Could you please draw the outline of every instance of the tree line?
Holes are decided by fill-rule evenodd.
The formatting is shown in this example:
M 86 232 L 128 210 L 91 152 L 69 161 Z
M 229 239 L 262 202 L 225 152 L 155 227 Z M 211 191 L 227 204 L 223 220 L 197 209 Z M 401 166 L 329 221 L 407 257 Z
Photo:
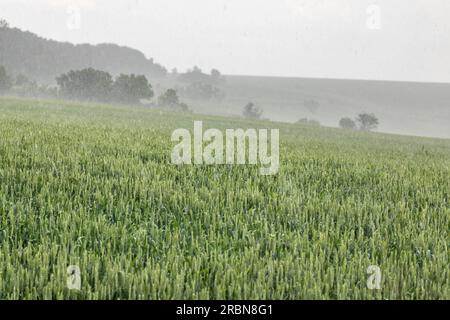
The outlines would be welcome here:
M 62 74 L 56 78 L 57 87 L 40 86 L 34 81 L 30 80 L 25 76 L 20 74 L 14 78 L 6 72 L 5 66 L 0 66 L 0 94 L 4 94 L 9 93 L 22 96 L 29 96 L 49 98 L 58 98 L 82 101 L 112 103 L 128 105 L 139 105 L 144 103 L 149 104 L 154 95 L 152 86 L 144 75 L 126 74 L 121 74 L 115 78 L 107 72 L 90 68 L 79 70 L 73 70 Z M 180 101 L 175 89 L 168 89 L 159 96 L 156 102 L 157 106 L 167 108 L 176 111 L 188 111 L 188 106 Z
M 373 114 L 369 113 L 362 113 L 357 116 L 355 120 L 351 119 L 352 118 L 346 117 L 342 118 L 339 122 L 339 126 L 344 129 L 356 130 L 358 129 L 364 131 L 370 131 L 374 130 L 378 127 L 379 121 L 377 117 Z
M 125 104 L 138 104 L 144 99 L 151 99 L 154 95 L 152 87 L 145 76 L 132 74 L 130 75 L 121 74 L 115 79 L 107 72 L 93 69 L 92 67 L 80 70 L 72 70 L 57 77 L 56 81 L 59 87 L 60 96 L 67 99 L 72 99 L 88 101 L 111 102 L 117 102 Z
M 361 113 L 354 119 L 347 117 L 342 118 L 339 122 L 339 127 L 343 129 L 355 130 L 368 131 L 376 130 L 379 124 L 379 120 L 374 114 L 370 113 Z M 263 113 L 263 109 L 252 102 L 248 102 L 244 107 L 242 113 L 243 117 L 248 119 L 257 120 L 261 120 Z M 319 121 L 311 119 L 305 118 L 300 118 L 295 124 L 299 124 L 318 127 L 321 125 Z
M 12 74 L 23 74 L 40 83 L 50 84 L 54 82 L 55 77 L 68 70 L 78 70 L 89 67 L 99 70 L 103 70 L 115 75 L 122 74 L 143 74 L 154 81 L 167 75 L 167 70 L 151 58 L 147 58 L 142 52 L 134 49 L 113 44 L 100 44 L 96 45 L 84 44 L 74 44 L 45 39 L 31 32 L 21 30 L 10 26 L 7 21 L 0 19 L 0 45 L 1 49 L 0 64 L 5 66 Z

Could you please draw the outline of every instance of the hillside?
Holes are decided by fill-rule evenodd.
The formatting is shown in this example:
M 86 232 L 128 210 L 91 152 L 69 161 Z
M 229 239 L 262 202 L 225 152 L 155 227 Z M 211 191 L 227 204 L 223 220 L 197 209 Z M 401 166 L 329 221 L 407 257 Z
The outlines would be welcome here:
M 446 138 L 450 138 L 450 84 L 368 81 L 356 80 L 319 79 L 243 76 L 226 76 L 226 83 L 220 88 L 227 94 L 223 102 L 205 101 L 189 101 L 196 111 L 223 114 L 241 114 L 243 106 L 249 101 L 253 101 L 262 107 L 265 111 L 264 116 L 273 120 L 280 121 L 294 122 L 301 118 L 315 119 L 321 121 L 322 125 L 336 127 L 341 117 L 353 117 L 362 112 L 373 112 L 379 117 L 380 121 L 379 131 L 400 134 Z M 307 104 L 311 101 L 316 101 L 317 107 L 311 107 Z
M 41 83 L 54 84 L 55 77 L 72 69 L 76 70 L 89 67 L 107 71 L 114 75 L 122 73 L 131 74 L 129 73 L 144 74 L 150 78 L 162 77 L 166 74 L 165 68 L 158 64 L 153 62 L 153 59 L 147 59 L 144 54 L 137 50 L 112 44 L 103 44 L 95 45 L 85 44 L 77 45 L 44 39 L 30 32 L 25 32 L 15 28 L 0 28 L 0 65 L 4 65 L 11 74 L 22 74 Z
M 450 138 L 450 84 L 324 79 L 316 79 L 246 76 L 233 76 L 227 75 L 223 83 L 217 85 L 226 98 L 220 101 L 183 98 L 195 112 L 217 115 L 240 115 L 245 104 L 251 100 L 264 109 L 264 117 L 277 121 L 294 122 L 301 118 L 306 118 L 320 121 L 322 125 L 336 127 L 341 117 L 353 117 L 362 112 L 371 112 L 376 114 L 380 120 L 379 131 L 400 134 L 446 138 Z M 112 44 L 88 45 L 90 44 L 77 45 L 44 39 L 32 33 L 10 28 L 0 28 L 0 65 L 4 65 L 10 73 L 17 75 L 21 73 L 30 78 L 45 83 L 53 83 L 56 76 L 69 70 L 90 67 L 110 72 L 114 75 L 121 73 L 145 74 L 150 80 L 157 95 L 169 88 L 187 86 L 185 82 L 177 81 L 177 77 L 171 75 L 167 76 L 165 68 L 147 58 L 140 51 Z
M 448 253 L 450 140 L 419 138 L 314 127 L 189 114 L 179 114 L 150 109 L 4 98 L 0 98 L 0 299 L 390 299 L 448 299 Z M 192 129 L 193 121 L 202 119 L 208 128 L 280 128 L 280 172 L 273 176 L 261 176 L 256 165 L 174 165 L 170 163 L 171 134 L 175 128 Z M 368 266 L 377 265 L 382 272 L 382 290 L 369 290 L 366 286 Z M 79 291 L 67 289 L 67 267 L 77 265 L 82 279 Z

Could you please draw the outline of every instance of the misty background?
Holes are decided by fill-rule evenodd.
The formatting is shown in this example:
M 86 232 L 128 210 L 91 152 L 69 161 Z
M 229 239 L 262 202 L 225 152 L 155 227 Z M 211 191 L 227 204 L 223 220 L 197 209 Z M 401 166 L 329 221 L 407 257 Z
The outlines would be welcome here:
M 371 0 L 340 0 L 328 1 L 314 0 L 247 1 L 227 0 L 151 0 L 108 1 L 104 0 L 0 0 L 0 18 L 6 19 L 13 29 L 0 35 L 0 64 L 14 75 L 23 74 L 39 82 L 54 86 L 56 77 L 69 70 L 90 67 L 107 71 L 115 76 L 121 73 L 145 74 L 157 94 L 173 87 L 194 112 L 239 116 L 245 103 L 253 102 L 264 110 L 264 117 L 272 120 L 294 122 L 302 118 L 315 120 L 326 126 L 337 126 L 340 118 L 363 112 L 374 112 L 380 120 L 379 131 L 406 134 L 450 138 L 450 14 L 450 2 L 445 0 Z M 212 68 L 220 70 L 221 81 L 203 76 L 181 77 L 187 70 L 209 75 Z

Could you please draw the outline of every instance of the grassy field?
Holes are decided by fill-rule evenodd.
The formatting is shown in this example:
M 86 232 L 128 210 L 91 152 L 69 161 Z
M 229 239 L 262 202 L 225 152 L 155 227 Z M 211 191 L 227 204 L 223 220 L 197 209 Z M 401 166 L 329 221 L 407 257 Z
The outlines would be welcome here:
M 415 138 L 378 134 L 350 132 L 341 130 L 185 114 L 175 114 L 145 109 L 0 98 L 0 299 L 7 299 L 285 299 L 449 299 L 449 275 L 448 234 L 450 223 L 450 140 Z M 171 132 L 176 128 L 193 128 L 193 120 L 204 120 L 204 126 L 219 128 L 280 127 L 280 173 L 275 176 L 259 175 L 259 166 L 175 166 L 170 164 Z M 68 265 L 78 265 L 81 271 L 81 291 L 68 290 L 66 283 Z M 382 272 L 381 290 L 369 290 L 366 285 L 369 265 L 378 265 Z

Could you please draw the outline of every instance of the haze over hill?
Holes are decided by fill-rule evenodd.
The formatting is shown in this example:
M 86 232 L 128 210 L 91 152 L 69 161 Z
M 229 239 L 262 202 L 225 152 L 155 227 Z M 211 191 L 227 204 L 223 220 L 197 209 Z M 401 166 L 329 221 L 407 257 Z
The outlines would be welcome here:
M 293 122 L 301 118 L 306 118 L 320 121 L 322 125 L 336 127 L 340 118 L 347 116 L 352 117 L 361 112 L 371 112 L 376 114 L 380 120 L 379 131 L 401 134 L 450 138 L 450 84 L 370 81 L 355 80 L 315 79 L 264 77 L 238 76 L 227 76 L 223 89 L 227 93 L 221 109 L 231 113 L 240 114 L 243 105 L 250 100 L 261 106 L 264 110 L 264 116 L 273 120 Z M 208 111 L 208 104 L 203 104 L 199 111 Z M 316 102 L 311 107 L 311 101 Z
M 96 45 L 84 44 L 76 45 L 66 42 L 61 42 L 45 39 L 31 32 L 25 32 L 16 28 L 0 28 L 0 64 L 6 67 L 8 71 L 16 75 L 22 74 L 42 83 L 54 84 L 57 76 L 68 71 L 91 67 L 109 72 L 114 75 L 122 73 L 131 73 L 144 74 L 149 77 L 154 78 L 164 76 L 167 72 L 165 68 L 148 58 L 140 51 L 114 44 L 102 44 Z
M 25 32 L 15 28 L 0 28 L 0 65 L 4 65 L 13 75 L 23 74 L 42 83 L 54 84 L 57 76 L 70 70 L 91 67 L 109 72 L 113 75 L 124 73 L 143 74 L 147 76 L 158 94 L 171 87 L 180 88 L 182 97 L 193 111 L 212 114 L 241 115 L 243 106 L 251 100 L 264 110 L 264 117 L 272 120 L 294 122 L 301 118 L 316 120 L 327 126 L 337 126 L 339 119 L 346 116 L 352 117 L 361 112 L 373 112 L 380 118 L 379 131 L 402 134 L 450 138 L 450 84 L 439 83 L 388 82 L 376 81 L 315 79 L 247 76 L 224 76 L 224 81 L 214 84 L 224 94 L 221 100 L 183 97 L 183 89 L 188 84 L 172 74 L 167 74 L 166 68 L 145 57 L 143 53 L 138 50 L 111 44 L 88 45 L 90 44 L 77 45 L 44 39 L 30 32 Z

